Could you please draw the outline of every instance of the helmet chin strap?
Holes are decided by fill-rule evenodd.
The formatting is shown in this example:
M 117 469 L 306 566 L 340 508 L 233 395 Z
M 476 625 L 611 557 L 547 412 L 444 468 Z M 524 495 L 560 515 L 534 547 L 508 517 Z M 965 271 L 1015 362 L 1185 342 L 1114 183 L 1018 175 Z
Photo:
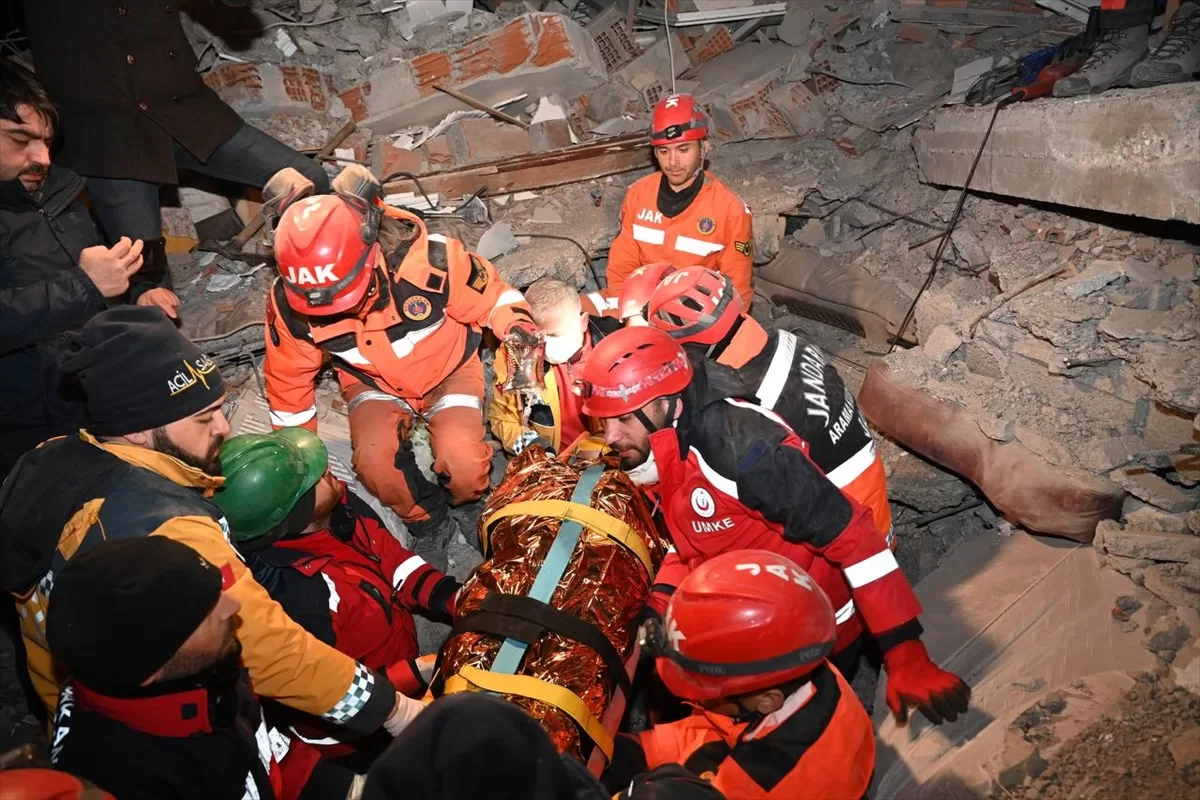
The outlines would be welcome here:
M 731 718 L 738 723 L 747 723 L 746 731 L 750 731 L 761 722 L 765 715 L 758 711 L 744 706 L 740 697 L 735 697 L 731 700 L 738 709 L 738 713 Z
M 655 425 L 644 412 L 641 407 L 633 412 L 633 414 L 651 435 L 660 430 L 660 426 Z M 668 426 L 674 421 L 678 398 L 674 396 L 669 400 L 664 427 Z

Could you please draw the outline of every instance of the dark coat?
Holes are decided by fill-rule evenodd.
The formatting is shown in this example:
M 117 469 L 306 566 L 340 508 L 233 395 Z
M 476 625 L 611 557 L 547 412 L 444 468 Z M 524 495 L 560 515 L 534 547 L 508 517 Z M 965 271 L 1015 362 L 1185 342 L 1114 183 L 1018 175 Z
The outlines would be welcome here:
M 61 385 L 61 377 L 55 365 L 61 334 L 77 329 L 106 307 L 98 288 L 77 265 L 81 249 L 103 243 L 88 211 L 79 198 L 85 181 L 64 167 L 52 166 L 36 199 L 16 180 L 0 183 L 0 480 L 6 474 L 21 453 L 48 438 L 72 431 L 85 421 L 82 399 Z
M 197 61 L 182 28 L 176 0 L 25 0 L 24 6 L 38 77 L 60 111 L 62 149 L 55 160 L 83 175 L 171 184 L 178 182 L 173 148 L 176 141 L 200 161 L 205 161 L 217 147 L 232 137 L 244 122 L 196 73 Z

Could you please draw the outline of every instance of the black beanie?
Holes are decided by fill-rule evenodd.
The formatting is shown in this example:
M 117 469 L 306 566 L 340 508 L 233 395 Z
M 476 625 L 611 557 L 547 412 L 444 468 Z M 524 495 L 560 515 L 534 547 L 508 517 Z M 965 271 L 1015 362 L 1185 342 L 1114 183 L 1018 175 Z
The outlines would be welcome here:
M 569 773 L 545 731 L 520 708 L 502 698 L 478 693 L 459 693 L 440 698 L 422 712 L 372 765 L 363 791 L 363 800 L 388 800 L 392 798 L 443 800 L 559 800 L 574 797 Z
M 118 306 L 102 312 L 65 338 L 58 365 L 64 373 L 77 375 L 87 396 L 86 404 L 91 421 L 89 430 L 97 436 L 118 436 L 157 428 L 187 418 L 219 400 L 225 393 L 225 385 L 216 364 L 174 326 L 159 308 L 151 306 Z
M 222 572 L 188 546 L 160 535 L 105 541 L 69 560 L 53 578 L 46 631 L 51 652 L 74 677 L 98 692 L 118 695 L 136 689 L 168 661 L 215 607 L 222 591 Z

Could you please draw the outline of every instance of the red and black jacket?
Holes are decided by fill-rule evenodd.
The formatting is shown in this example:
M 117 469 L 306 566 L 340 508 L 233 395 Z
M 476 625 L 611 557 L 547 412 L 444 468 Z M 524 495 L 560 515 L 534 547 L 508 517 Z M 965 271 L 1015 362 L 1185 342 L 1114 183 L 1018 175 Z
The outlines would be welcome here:
M 413 661 L 419 654 L 413 612 L 448 622 L 460 584 L 396 541 L 369 505 L 347 491 L 341 503 L 334 509 L 329 529 L 283 539 L 247 557 L 256 579 L 298 624 L 320 639 L 371 668 L 386 672 L 399 692 L 419 697 L 426 688 Z
M 346 795 L 354 774 L 321 760 L 318 751 L 267 725 L 245 669 L 239 667 L 229 681 L 183 686 L 184 681 L 173 681 L 171 686 L 153 684 L 135 697 L 114 697 L 92 690 L 77 681 L 64 686 L 57 707 L 51 755 L 54 767 L 90 781 L 121 800 L 241 800 L 246 797 L 267 800 L 315 800 Z
M 661 614 L 674 587 L 692 567 L 718 554 L 740 549 L 765 549 L 787 556 L 809 572 L 830 598 L 839 625 L 835 653 L 854 641 L 866 626 L 885 650 L 902 640 L 919 636 L 919 603 L 868 510 L 831 483 L 808 457 L 808 446 L 780 417 L 754 404 L 709 391 L 703 363 L 683 399 L 683 414 L 675 426 L 655 432 L 649 439 L 657 466 L 663 514 L 675 547 L 661 566 L 649 605 Z

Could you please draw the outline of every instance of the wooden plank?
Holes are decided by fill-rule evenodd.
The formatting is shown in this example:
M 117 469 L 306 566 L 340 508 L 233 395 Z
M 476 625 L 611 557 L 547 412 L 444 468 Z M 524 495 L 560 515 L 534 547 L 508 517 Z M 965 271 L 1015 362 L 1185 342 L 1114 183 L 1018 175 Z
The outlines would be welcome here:
M 632 134 L 600 141 L 581 144 L 545 153 L 529 154 L 459 169 L 421 175 L 419 179 L 426 193 L 454 197 L 473 194 L 486 186 L 490 195 L 539 189 L 579 182 L 651 166 L 649 137 L 643 134 Z M 384 185 L 384 195 L 400 192 L 415 192 L 416 188 L 411 180 L 401 179 Z

